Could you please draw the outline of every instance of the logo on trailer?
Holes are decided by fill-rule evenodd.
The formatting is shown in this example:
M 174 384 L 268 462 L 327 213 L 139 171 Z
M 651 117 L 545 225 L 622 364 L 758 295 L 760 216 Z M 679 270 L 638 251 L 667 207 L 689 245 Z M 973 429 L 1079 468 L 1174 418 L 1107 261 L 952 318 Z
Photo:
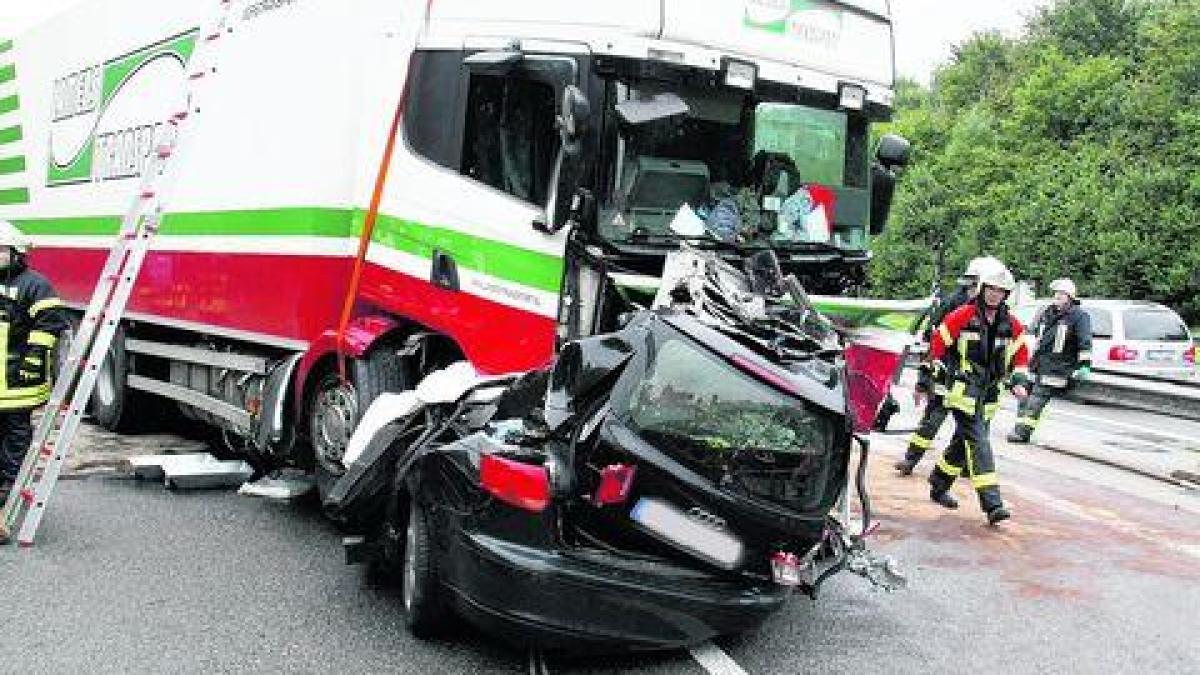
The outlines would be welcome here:
M 819 50 L 832 52 L 840 49 L 843 32 L 843 11 L 829 3 L 816 0 L 746 0 L 743 24 L 747 27 L 795 39 L 800 43 Z
M 86 67 L 62 76 L 54 81 L 46 184 L 55 186 L 139 177 L 152 151 L 159 129 L 171 113 L 181 110 L 186 104 L 184 82 L 187 62 L 195 46 L 196 31 L 190 31 L 100 64 Z

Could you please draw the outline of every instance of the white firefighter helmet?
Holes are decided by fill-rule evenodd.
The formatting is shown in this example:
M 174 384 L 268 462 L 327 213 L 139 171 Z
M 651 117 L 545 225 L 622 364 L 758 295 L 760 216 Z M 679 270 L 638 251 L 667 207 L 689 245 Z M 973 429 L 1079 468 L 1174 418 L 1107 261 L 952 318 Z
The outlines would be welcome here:
M 974 258 L 969 262 L 965 271 L 962 277 L 964 283 L 976 283 L 982 275 L 989 271 L 1004 267 L 1003 263 L 997 258 L 990 256 L 983 256 Z
M 31 243 L 28 237 L 18 228 L 8 221 L 0 220 L 0 246 L 5 246 L 14 248 L 19 253 L 27 253 L 31 247 Z
M 990 267 L 982 272 L 979 278 L 979 288 L 981 292 L 985 286 L 989 286 L 1001 289 L 1010 293 L 1014 290 L 1016 283 L 1015 278 L 1008 268 L 1001 263 L 997 266 Z
M 1068 278 L 1054 280 L 1050 285 L 1051 292 L 1063 292 L 1073 299 L 1077 299 L 1077 289 L 1075 283 Z

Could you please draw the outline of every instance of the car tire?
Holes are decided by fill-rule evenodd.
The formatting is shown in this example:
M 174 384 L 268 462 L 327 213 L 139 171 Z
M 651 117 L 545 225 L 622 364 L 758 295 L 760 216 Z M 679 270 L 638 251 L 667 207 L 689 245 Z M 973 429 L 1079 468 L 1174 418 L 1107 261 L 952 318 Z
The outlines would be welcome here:
M 405 623 L 412 634 L 420 638 L 428 638 L 436 636 L 444 624 L 446 612 L 439 579 L 434 546 L 435 529 L 428 511 L 414 499 L 410 505 L 405 534 L 402 566 L 402 598 L 405 615 Z
M 351 360 L 349 382 L 343 382 L 335 368 L 329 368 L 320 373 L 308 409 L 307 430 L 312 448 L 314 475 L 322 503 L 335 483 L 345 473 L 341 459 L 355 427 L 368 406 L 380 393 L 402 391 L 409 386 L 407 362 L 392 349 L 382 346 L 368 353 L 365 357 Z

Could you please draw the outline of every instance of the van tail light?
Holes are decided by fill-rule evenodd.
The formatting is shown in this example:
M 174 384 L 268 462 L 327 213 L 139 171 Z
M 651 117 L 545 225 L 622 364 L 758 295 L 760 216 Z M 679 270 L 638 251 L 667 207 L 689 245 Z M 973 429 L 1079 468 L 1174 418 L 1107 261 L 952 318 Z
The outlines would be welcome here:
M 1110 348 L 1108 356 L 1109 360 L 1114 361 L 1132 361 L 1138 359 L 1138 351 L 1121 345 L 1115 345 Z
M 530 512 L 540 512 L 546 509 L 550 502 L 550 489 L 548 473 L 543 466 L 527 464 L 495 455 L 483 454 L 480 461 L 480 482 L 483 489 L 501 501 Z
M 1185 362 L 1190 364 L 1195 365 L 1196 361 L 1196 353 L 1199 348 L 1190 348 L 1185 351 L 1183 357 Z
M 625 503 L 628 500 L 636 473 L 636 467 L 628 464 L 612 464 L 601 470 L 600 479 L 593 501 L 595 505 L 601 506 Z

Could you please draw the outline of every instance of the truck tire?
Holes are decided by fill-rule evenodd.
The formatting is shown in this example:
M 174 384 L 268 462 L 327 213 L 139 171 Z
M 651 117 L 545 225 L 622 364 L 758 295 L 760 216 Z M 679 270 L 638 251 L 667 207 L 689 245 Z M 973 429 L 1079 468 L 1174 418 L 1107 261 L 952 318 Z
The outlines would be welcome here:
M 348 442 L 359 419 L 373 400 L 381 393 L 401 391 L 409 387 L 407 362 L 392 349 L 381 345 L 363 357 L 352 360 L 349 366 L 349 382 L 342 382 L 335 368 L 329 368 L 320 373 L 308 410 L 307 429 L 312 447 L 314 473 L 320 498 L 324 500 L 332 486 L 345 471 L 341 461 Z
M 89 409 L 96 422 L 105 429 L 115 432 L 130 431 L 135 425 L 135 412 L 138 407 L 134 401 L 134 393 L 127 386 L 129 363 L 128 355 L 125 348 L 125 330 L 123 326 L 118 326 L 96 379 L 95 385 L 89 401 Z
M 402 573 L 402 596 L 406 625 L 412 634 L 420 638 L 428 638 L 437 636 L 445 621 L 446 609 L 438 574 L 434 541 L 435 533 L 434 522 L 425 508 L 414 497 L 408 511 L 409 516 L 405 533 Z

